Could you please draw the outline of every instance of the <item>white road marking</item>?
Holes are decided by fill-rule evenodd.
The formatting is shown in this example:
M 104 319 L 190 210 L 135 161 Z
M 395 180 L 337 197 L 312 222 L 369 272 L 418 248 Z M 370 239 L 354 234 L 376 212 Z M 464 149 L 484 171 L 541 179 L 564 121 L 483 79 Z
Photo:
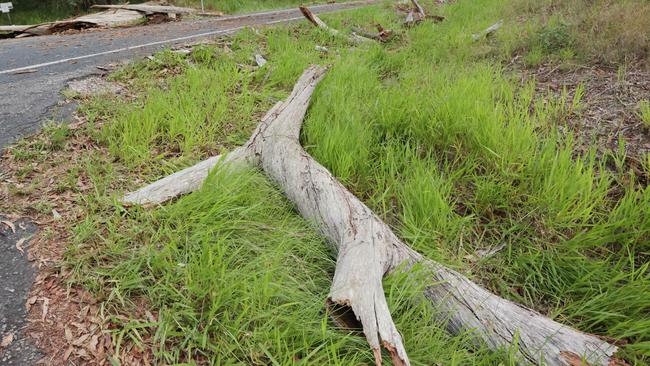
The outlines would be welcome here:
M 193 35 L 153 42 L 132 46 L 125 47 L 107 51 L 80 56 L 43 63 L 26 66 L 12 69 L 0 71 L 0 75 L 13 73 L 40 68 L 53 65 L 79 60 L 105 55 L 153 46 L 169 43 L 173 43 L 190 39 L 209 36 L 213 35 L 226 34 L 234 32 L 253 25 L 247 25 L 220 30 L 201 33 Z M 267 25 L 303 19 L 301 15 L 300 17 L 296 17 L 278 20 L 259 24 L 260 25 Z
M 0 75 L 6 74 L 10 74 L 24 71 L 33 72 L 32 70 L 53 65 L 79 60 L 132 50 L 169 43 L 173 43 L 194 38 L 204 37 L 213 35 L 226 34 L 234 32 L 250 26 L 259 25 L 268 25 L 293 21 L 303 19 L 303 16 L 295 17 L 258 24 L 235 27 L 221 30 L 206 32 L 198 34 L 159 41 L 132 46 L 125 47 L 107 51 L 53 61 L 5 70 L 0 71 Z M 228 20 L 239 19 L 290 12 L 296 9 L 286 9 L 279 11 L 270 11 L 224 17 L 219 20 Z M 350 8 L 346 7 L 333 10 L 334 12 L 354 8 L 358 6 L 373 4 L 378 0 L 364 0 L 360 1 L 353 1 L 341 4 L 350 5 Z M 317 11 L 322 8 L 326 8 L 330 5 L 324 4 L 311 7 L 312 11 Z

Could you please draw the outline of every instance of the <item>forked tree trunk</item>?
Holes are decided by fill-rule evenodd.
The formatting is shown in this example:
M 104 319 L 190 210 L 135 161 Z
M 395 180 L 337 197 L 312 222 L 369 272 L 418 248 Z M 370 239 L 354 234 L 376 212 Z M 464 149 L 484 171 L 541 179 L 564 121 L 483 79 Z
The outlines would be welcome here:
M 440 312 L 440 316 L 448 322 L 448 330 L 454 334 L 473 332 L 479 342 L 496 349 L 515 345 L 519 363 L 544 363 L 548 365 L 574 365 L 582 359 L 592 365 L 609 365 L 616 347 L 598 338 L 558 323 L 531 310 L 494 295 L 460 274 L 418 254 L 401 241 L 383 221 L 333 177 L 329 171 L 313 159 L 300 145 L 299 134 L 312 92 L 325 73 L 325 68 L 313 66 L 305 71 L 287 100 L 277 104 L 269 111 L 245 145 L 222 158 L 226 162 L 244 162 L 261 167 L 268 177 L 278 184 L 304 218 L 318 225 L 319 230 L 338 248 L 338 257 L 332 286 L 328 299 L 334 315 L 340 314 L 341 307 L 352 310 L 374 352 L 377 365 L 381 363 L 381 346 L 387 349 L 395 365 L 409 365 L 408 357 L 400 335 L 393 321 L 383 291 L 382 280 L 385 275 L 396 270 L 404 270 L 416 263 L 420 263 L 432 273 L 424 294 Z M 210 167 L 216 165 L 218 159 L 213 158 L 199 164 L 197 169 L 189 168 L 131 194 L 124 199 L 124 203 L 156 204 L 199 187 Z

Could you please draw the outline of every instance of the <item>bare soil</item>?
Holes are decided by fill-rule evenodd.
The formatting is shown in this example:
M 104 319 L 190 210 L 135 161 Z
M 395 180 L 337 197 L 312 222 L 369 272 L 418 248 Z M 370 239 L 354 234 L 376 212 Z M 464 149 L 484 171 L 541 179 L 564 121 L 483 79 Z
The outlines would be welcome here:
M 571 114 L 567 120 L 566 126 L 560 126 L 566 134 L 571 133 L 578 138 L 578 153 L 585 153 L 594 146 L 598 149 L 599 157 L 604 158 L 610 154 L 617 154 L 621 140 L 624 144 L 625 158 L 625 169 L 630 169 L 645 181 L 649 178 L 642 165 L 650 152 L 650 131 L 644 124 L 638 114 L 639 109 L 638 105 L 641 100 L 650 100 L 650 72 L 640 67 L 632 67 L 628 70 L 620 70 L 598 65 L 565 70 L 556 65 L 544 65 L 534 69 L 521 70 L 522 80 L 535 79 L 537 92 L 542 94 L 550 92 L 558 96 L 566 89 L 570 103 L 580 83 L 584 86 L 584 94 L 582 98 L 582 108 Z

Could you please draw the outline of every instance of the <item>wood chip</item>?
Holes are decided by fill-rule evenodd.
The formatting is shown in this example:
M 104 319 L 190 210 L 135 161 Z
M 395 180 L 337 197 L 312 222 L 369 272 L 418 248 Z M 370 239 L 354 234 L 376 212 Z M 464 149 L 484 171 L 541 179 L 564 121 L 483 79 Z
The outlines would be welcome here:
M 72 342 L 72 345 L 77 346 L 82 346 L 84 343 L 90 336 L 89 334 L 84 334 L 77 339 Z
M 67 350 L 65 352 L 63 356 L 63 360 L 66 361 L 67 361 L 74 350 L 74 348 L 73 346 L 69 346 Z
M 64 330 L 64 333 L 65 337 L 69 344 L 73 342 L 73 335 L 71 329 L 66 326 Z
M 27 311 L 29 311 L 34 304 L 35 304 L 38 299 L 38 296 L 32 296 L 27 300 L 26 305 Z
M 262 55 L 258 54 L 256 54 L 255 57 L 256 64 L 260 67 L 264 66 L 267 62 L 267 61 Z
M 20 255 L 24 255 L 24 251 L 23 246 L 25 242 L 28 238 L 22 238 L 16 242 L 15 246 L 17 250 L 22 254 Z
M 42 311 L 41 321 L 45 321 L 49 308 L 49 299 L 47 298 L 42 298 L 43 302 Z
M 16 229 L 14 224 L 13 223 L 13 222 L 6 220 L 2 220 L 0 223 L 1 223 L 9 227 L 12 232 L 13 233 L 15 234 L 16 233 Z
M 97 350 L 97 347 L 99 339 L 99 335 L 95 335 L 93 336 L 92 336 L 86 347 L 91 353 L 95 354 Z
M 489 258 L 493 256 L 502 250 L 506 245 L 506 243 L 503 243 L 490 248 L 476 250 L 475 254 L 470 254 L 465 256 L 464 258 L 472 262 L 476 262 L 481 259 L 485 259 Z
M 1 342 L 0 343 L 0 349 L 4 348 L 8 346 L 13 342 L 14 338 L 14 333 L 12 332 L 3 337 Z

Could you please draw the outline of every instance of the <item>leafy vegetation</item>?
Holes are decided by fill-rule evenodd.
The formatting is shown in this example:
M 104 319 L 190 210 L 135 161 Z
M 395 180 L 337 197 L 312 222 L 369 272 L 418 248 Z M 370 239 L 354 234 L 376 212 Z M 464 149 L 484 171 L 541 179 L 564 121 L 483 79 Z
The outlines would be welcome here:
M 4 14 L 0 15 L 0 25 L 19 24 L 36 24 L 44 22 L 64 19 L 88 11 L 91 5 L 111 3 L 111 0 L 12 0 L 14 8 L 10 13 L 10 17 Z M 144 2 L 137 0 L 130 3 Z M 11 23 L 9 20 L 11 16 Z
M 547 56 L 552 56 L 554 49 L 560 48 L 570 52 L 564 59 L 576 57 L 580 60 L 595 60 L 606 63 L 643 62 L 647 67 L 650 57 L 650 3 L 642 0 L 577 0 L 573 1 L 537 0 L 513 0 L 506 16 L 512 19 L 524 19 L 525 23 L 512 21 L 511 37 L 516 37 L 520 47 L 535 54 L 545 52 Z
M 322 308 L 334 266 L 334 254 L 258 171 L 225 175 L 216 170 L 200 191 L 153 210 L 120 207 L 114 196 L 244 142 L 261 116 L 276 101 L 284 97 L 305 67 L 312 63 L 333 65 L 315 93 L 304 127 L 303 142 L 311 154 L 387 221 L 415 249 L 468 275 L 500 295 L 517 301 L 567 324 L 625 343 L 621 355 L 635 365 L 650 361 L 650 277 L 648 257 L 650 250 L 650 189 L 631 172 L 610 170 L 592 151 L 576 153 L 574 137 L 560 128 L 580 109 L 582 92 L 557 96 L 536 94 L 533 80 L 521 83 L 502 67 L 503 57 L 527 46 L 541 58 L 566 58 L 599 47 L 599 39 L 589 44 L 577 33 L 570 9 L 558 5 L 550 21 L 542 21 L 544 6 L 518 0 L 488 0 L 480 2 L 459 1 L 435 9 L 447 19 L 440 23 L 426 22 L 404 31 L 391 3 L 323 17 L 329 25 L 342 30 L 379 23 L 398 32 L 393 43 L 353 46 L 306 24 L 239 33 L 221 44 L 198 47 L 188 56 L 167 51 L 148 61 L 130 65 L 112 77 L 129 85 L 138 96 L 129 100 L 97 98 L 82 106 L 88 124 L 82 131 L 48 131 L 53 141 L 30 148 L 61 150 L 67 135 L 83 134 L 103 149 L 86 156 L 84 172 L 70 172 L 89 176 L 95 188 L 79 199 L 85 218 L 72 224 L 74 235 L 64 266 L 72 270 L 71 284 L 87 287 L 100 299 L 114 326 L 112 335 L 119 354 L 133 347 L 149 348 L 161 363 L 252 364 L 371 364 L 373 359 L 363 338 L 333 326 Z M 384 288 L 414 364 L 515 364 L 507 350 L 495 354 L 471 343 L 471 334 L 450 337 L 436 318 L 436 310 L 418 300 L 420 291 L 411 278 L 388 277 Z M 497 21 L 511 5 L 534 16 L 526 24 L 528 33 L 522 35 L 509 21 L 496 38 L 473 42 L 470 35 Z M 24 146 L 13 151 L 28 162 L 41 156 Z M 504 247 L 491 257 L 478 258 L 479 250 Z M 257 69 L 252 56 L 262 53 L 269 63 Z M 315 50 L 315 45 L 325 46 L 329 52 Z M 142 307 L 156 314 L 143 315 Z
M 644 124 L 646 128 L 650 128 L 650 101 L 646 100 L 641 100 L 639 103 L 639 115 Z

